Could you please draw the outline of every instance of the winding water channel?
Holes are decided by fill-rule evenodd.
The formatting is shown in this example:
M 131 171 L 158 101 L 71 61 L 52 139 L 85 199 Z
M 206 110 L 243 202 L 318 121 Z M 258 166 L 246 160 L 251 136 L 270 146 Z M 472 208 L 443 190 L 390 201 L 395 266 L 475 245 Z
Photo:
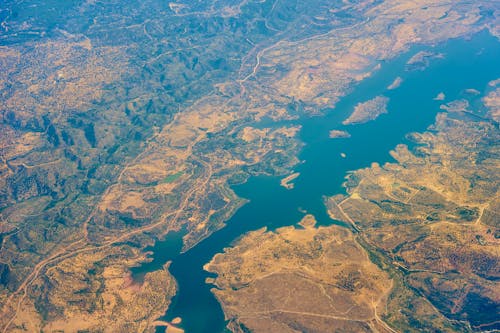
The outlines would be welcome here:
M 441 104 L 448 101 L 465 98 L 474 106 L 478 106 L 482 96 L 465 92 L 471 88 L 484 92 L 489 81 L 499 78 L 498 58 L 500 58 L 500 42 L 483 31 L 470 40 L 453 40 L 435 47 L 415 47 L 405 54 L 385 63 L 376 74 L 357 85 L 351 93 L 340 101 L 335 108 L 327 111 L 325 116 L 300 119 L 290 124 L 302 124 L 300 139 L 306 144 L 299 157 L 304 162 L 294 169 L 301 174 L 295 181 L 295 188 L 290 190 L 280 186 L 280 179 L 273 177 L 251 177 L 247 183 L 233 187 L 239 196 L 250 200 L 227 222 L 227 226 L 184 253 L 180 253 L 182 232 L 169 235 L 165 241 L 157 242 L 153 248 L 153 261 L 135 269 L 133 273 L 136 277 L 158 268 L 171 259 L 170 270 L 178 283 L 179 290 L 163 319 L 168 321 L 180 316 L 183 321 L 181 325 L 188 333 L 223 332 L 225 328 L 224 316 L 221 307 L 210 291 L 214 286 L 205 283 L 205 279 L 211 275 L 202 268 L 215 254 L 222 251 L 245 232 L 266 226 L 270 229 L 297 223 L 304 215 L 304 211 L 313 214 L 321 224 L 338 223 L 329 219 L 323 202 L 324 196 L 343 192 L 342 183 L 348 171 L 369 166 L 373 162 L 383 163 L 392 160 L 388 152 L 398 144 L 407 142 L 404 135 L 416 131 L 423 131 L 433 122 Z M 351 113 L 355 104 L 365 101 L 379 95 L 389 96 L 388 112 L 374 121 L 359 125 L 344 126 L 340 123 Z M 405 65 L 409 58 L 421 50 L 443 53 L 445 57 L 441 59 L 433 59 L 425 70 L 405 71 Z M 349 139 L 331 139 L 327 136 L 332 129 L 346 130 L 352 135 Z M 401 86 L 393 90 L 386 89 L 399 75 L 403 80 Z M 441 91 L 447 96 L 445 102 L 433 100 Z M 165 328 L 158 328 L 159 333 Z

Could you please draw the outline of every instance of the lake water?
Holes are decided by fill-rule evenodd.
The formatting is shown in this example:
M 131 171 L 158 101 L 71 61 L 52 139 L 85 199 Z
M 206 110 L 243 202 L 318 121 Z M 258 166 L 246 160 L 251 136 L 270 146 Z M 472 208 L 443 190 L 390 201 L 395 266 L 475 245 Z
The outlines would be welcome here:
M 266 226 L 271 229 L 297 223 L 304 215 L 304 211 L 315 215 L 320 224 L 339 223 L 329 219 L 324 204 L 324 196 L 344 192 L 341 186 L 348 171 L 369 166 L 373 162 L 383 163 L 392 160 L 388 152 L 397 145 L 405 142 L 405 135 L 410 132 L 423 131 L 433 122 L 441 104 L 456 99 L 467 98 L 472 105 L 478 105 L 481 97 L 465 92 L 469 87 L 484 92 L 489 81 L 500 77 L 500 42 L 483 31 L 470 40 L 453 40 L 435 47 L 415 47 L 407 53 L 383 64 L 377 73 L 356 86 L 351 94 L 342 99 L 333 110 L 328 110 L 325 116 L 301 119 L 290 123 L 303 125 L 300 136 L 306 145 L 299 156 L 304 162 L 294 169 L 302 174 L 295 181 L 295 189 L 288 190 L 280 186 L 280 179 L 276 177 L 251 177 L 247 183 L 233 187 L 238 195 L 249 200 L 227 223 L 226 227 L 215 233 L 185 253 L 179 253 L 181 233 L 168 236 L 164 242 L 158 242 L 149 250 L 153 251 L 153 262 L 134 269 L 134 277 L 139 278 L 145 273 L 159 268 L 167 261 L 172 260 L 170 271 L 178 282 L 179 290 L 163 320 L 170 320 L 177 316 L 183 318 L 182 327 L 189 333 L 210 333 L 223 332 L 225 328 L 224 316 L 220 306 L 209 290 L 214 287 L 204 282 L 210 275 L 201 268 L 217 253 L 221 252 L 236 239 L 246 232 Z M 387 113 L 366 124 L 344 126 L 340 123 L 352 112 L 354 105 L 382 94 L 390 98 Z M 405 64 L 412 55 L 421 50 L 429 50 L 445 54 L 445 59 L 434 59 L 424 71 L 405 71 Z M 349 139 L 331 139 L 327 136 L 332 129 L 346 130 L 352 135 Z M 391 92 L 386 88 L 398 76 L 403 79 L 401 86 Z M 447 97 L 445 101 L 435 101 L 434 96 L 443 91 Z M 156 332 L 163 332 L 165 328 L 158 328 Z

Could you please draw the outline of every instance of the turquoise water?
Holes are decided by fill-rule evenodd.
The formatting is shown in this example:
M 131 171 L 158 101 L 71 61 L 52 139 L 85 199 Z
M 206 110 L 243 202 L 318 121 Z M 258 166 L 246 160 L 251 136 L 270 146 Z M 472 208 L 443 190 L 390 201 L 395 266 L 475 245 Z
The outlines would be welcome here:
M 159 242 L 151 249 L 154 253 L 152 262 L 135 269 L 134 274 L 139 277 L 147 271 L 156 269 L 168 260 L 173 260 L 169 269 L 179 284 L 179 291 L 167 313 L 162 319 L 167 320 L 180 316 L 183 320 L 182 326 L 188 333 L 209 332 L 224 332 L 225 325 L 223 313 L 220 306 L 210 291 L 213 286 L 206 284 L 205 279 L 211 275 L 201 268 L 217 253 L 244 233 L 265 226 L 271 229 L 297 223 L 304 215 L 304 211 L 314 214 L 321 224 L 339 223 L 329 219 L 323 202 L 324 196 L 343 192 L 342 183 L 347 172 L 368 166 L 373 162 L 383 163 L 392 160 L 388 152 L 404 140 L 408 132 L 423 131 L 433 122 L 442 102 L 432 100 L 440 91 L 446 94 L 446 101 L 462 98 L 469 98 L 472 104 L 477 104 L 481 96 L 468 95 L 464 90 L 470 88 L 484 91 L 489 81 L 500 77 L 500 43 L 486 33 L 480 33 L 471 40 L 454 40 L 434 48 L 436 52 L 445 53 L 445 59 L 434 59 L 425 71 L 404 71 L 406 61 L 418 51 L 434 49 L 430 47 L 416 47 L 407 53 L 382 65 L 381 71 L 356 86 L 352 93 L 342 99 L 334 109 L 328 111 L 325 116 L 302 119 L 296 122 L 303 126 L 300 136 L 306 145 L 299 156 L 304 162 L 294 169 L 302 174 L 295 181 L 295 189 L 288 190 L 280 186 L 280 179 L 275 177 L 251 177 L 247 183 L 233 187 L 237 194 L 250 200 L 227 222 L 227 226 L 185 253 L 180 254 L 168 243 L 173 241 L 171 237 L 163 242 Z M 389 97 L 388 114 L 382 115 L 374 121 L 362 125 L 344 126 L 340 123 L 352 112 L 354 105 L 381 94 Z M 329 139 L 328 134 L 331 129 L 347 130 L 352 138 L 342 139 Z M 389 92 L 386 88 L 399 75 L 404 81 L 398 89 Z M 346 158 L 341 158 L 341 153 L 346 153 Z M 158 332 L 165 330 L 158 328 Z
M 137 267 L 132 268 L 131 271 L 132 277 L 134 281 L 142 283 L 144 281 L 144 277 L 147 272 L 155 271 L 161 269 L 166 262 L 165 258 L 172 258 L 179 254 L 182 249 L 183 244 L 182 237 L 187 230 L 183 229 L 176 232 L 170 232 L 166 235 L 165 239 L 160 242 L 156 242 L 154 246 L 145 248 L 145 252 L 147 252 L 148 256 L 151 260 Z

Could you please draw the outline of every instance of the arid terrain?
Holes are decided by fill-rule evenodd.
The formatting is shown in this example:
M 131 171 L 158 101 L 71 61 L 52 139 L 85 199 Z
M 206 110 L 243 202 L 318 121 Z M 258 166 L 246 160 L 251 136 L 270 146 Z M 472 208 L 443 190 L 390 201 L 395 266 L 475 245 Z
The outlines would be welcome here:
M 329 133 L 329 137 L 333 139 L 338 138 L 349 138 L 350 136 L 350 134 L 348 132 L 340 130 L 331 130 Z
M 298 226 L 285 227 L 272 232 L 261 230 L 249 233 L 232 248 L 214 257 L 206 267 L 208 271 L 217 273 L 215 294 L 222 304 L 231 330 L 235 332 L 298 332 L 331 332 L 335 331 L 368 332 L 376 331 L 387 332 L 392 331 L 377 315 L 384 310 L 388 293 L 393 283 L 388 275 L 370 261 L 365 251 L 355 241 L 351 232 L 344 228 L 336 226 L 316 228 L 314 217 L 309 215 Z
M 475 330 L 498 329 L 500 295 L 499 290 L 500 231 L 498 222 L 499 188 L 499 166 L 498 146 L 500 135 L 498 124 L 491 120 L 478 118 L 468 112 L 455 111 L 447 114 L 439 114 L 436 124 L 431 127 L 429 132 L 412 135 L 417 147 L 412 151 L 402 144 L 391 153 L 398 163 L 389 163 L 382 166 L 375 164 L 370 168 L 356 171 L 349 175 L 346 182 L 348 196 L 335 196 L 328 200 L 330 214 L 336 219 L 351 223 L 359 233 L 359 238 L 374 257 L 384 258 L 388 266 L 399 270 L 400 282 L 423 297 L 449 319 L 468 323 Z M 398 314 L 389 312 L 386 319 L 394 324 L 400 320 Z
M 498 6 L 492 1 L 363 1 L 357 2 L 316 0 L 306 4 L 299 1 L 220 1 L 173 3 L 152 0 L 121 3 L 90 1 L 39 4 L 35 1 L 8 1 L 0 6 L 0 182 L 0 332 L 65 331 L 153 332 L 155 320 L 165 312 L 177 287 L 167 265 L 135 282 L 129 271 L 148 259 L 144 249 L 174 230 L 185 229 L 184 250 L 191 248 L 220 228 L 244 202 L 230 188 L 254 175 L 288 176 L 299 161 L 297 156 L 301 146 L 298 124 L 274 124 L 321 112 L 324 108 L 333 106 L 356 84 L 380 69 L 380 63 L 394 58 L 416 43 L 433 44 L 457 37 L 468 37 L 485 29 L 498 36 Z M 483 189 L 485 196 L 450 204 L 436 218 L 450 215 L 459 244 L 470 240 L 459 236 L 469 232 L 469 216 L 479 220 L 470 257 L 478 250 L 491 257 L 496 239 L 482 226 L 495 221 L 495 202 L 487 205 L 480 200 L 492 199 L 492 189 Z M 462 299 L 456 304 L 435 305 L 449 318 L 470 320 L 477 327 L 491 319 L 473 315 L 467 302 L 471 297 L 487 297 L 498 302 L 489 270 L 482 276 L 475 274 L 461 256 L 438 263 L 464 276 Z M 428 272 L 408 275 L 403 282 L 432 300 L 432 292 L 445 288 L 443 279 Z M 356 325 L 388 329 L 377 316 L 375 301 L 362 296 L 356 303 L 365 313 Z M 419 265 L 420 252 L 399 247 L 404 268 L 426 270 Z M 374 247 L 390 250 L 389 240 L 377 243 L 375 234 L 360 246 L 352 245 L 360 259 Z M 353 245 L 356 237 L 334 227 L 321 229 L 329 238 L 338 231 L 343 242 Z M 498 120 L 498 89 L 484 99 L 493 117 Z M 379 276 L 388 275 L 364 260 L 363 268 Z M 389 290 L 386 282 L 365 287 L 370 292 Z M 441 200 L 460 200 L 450 196 L 465 185 L 459 182 Z M 310 235 L 312 227 L 289 232 Z M 364 232 L 371 224 L 356 224 Z M 389 318 L 384 320 L 393 326 L 398 318 Z M 436 233 L 446 224 L 435 224 Z M 341 206 L 348 212 L 349 199 Z M 426 273 L 436 281 L 429 284 Z M 359 277 L 368 283 L 373 277 Z
M 360 103 L 356 105 L 352 114 L 346 119 L 343 122 L 344 125 L 364 123 L 373 120 L 377 118 L 381 115 L 387 112 L 387 104 L 390 100 L 384 96 L 378 96 L 374 98 L 365 102 Z
M 428 132 L 411 134 L 417 148 L 411 150 L 401 144 L 391 153 L 396 162 L 355 171 L 348 175 L 345 185 L 348 194 L 330 197 L 326 201 L 331 218 L 351 224 L 351 230 L 337 226 L 315 227 L 313 216 L 306 216 L 300 224 L 271 231 L 260 230 L 247 234 L 232 247 L 215 256 L 205 269 L 216 274 L 214 293 L 223 306 L 231 330 L 235 332 L 267 332 L 270 327 L 280 332 L 330 332 L 345 331 L 396 332 L 437 332 L 488 331 L 498 329 L 500 295 L 499 290 L 500 231 L 499 218 L 499 152 L 500 132 L 497 123 L 490 119 L 478 117 L 468 112 L 440 113 Z M 488 105 L 496 104 L 491 93 L 485 100 Z

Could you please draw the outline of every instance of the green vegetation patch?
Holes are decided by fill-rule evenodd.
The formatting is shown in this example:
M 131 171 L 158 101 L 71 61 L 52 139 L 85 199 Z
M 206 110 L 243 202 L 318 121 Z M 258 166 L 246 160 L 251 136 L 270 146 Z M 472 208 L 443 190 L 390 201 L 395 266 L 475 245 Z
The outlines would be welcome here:
M 183 171 L 179 171 L 178 173 L 172 174 L 168 176 L 163 179 L 162 183 L 170 183 L 174 182 L 181 177 L 184 173 Z

